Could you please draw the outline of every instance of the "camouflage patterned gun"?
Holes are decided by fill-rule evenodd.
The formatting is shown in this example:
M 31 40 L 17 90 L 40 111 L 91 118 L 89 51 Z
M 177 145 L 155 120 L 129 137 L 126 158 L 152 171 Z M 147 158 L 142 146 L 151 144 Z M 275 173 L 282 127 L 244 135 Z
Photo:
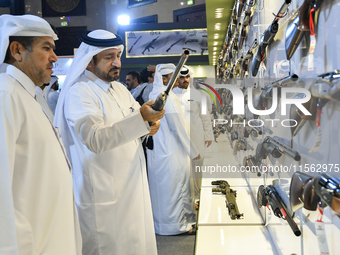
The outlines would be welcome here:
M 236 60 L 234 64 L 233 77 L 236 78 L 240 75 L 241 64 L 243 61 L 243 56 L 240 57 L 240 58 Z
M 240 139 L 235 143 L 234 148 L 233 155 L 235 155 L 238 153 L 236 152 L 242 151 L 246 151 L 247 149 L 247 145 L 245 141 L 243 140 L 245 139 Z
M 258 208 L 261 208 L 263 206 L 270 206 L 272 211 L 273 211 L 274 215 L 287 221 L 287 222 L 292 230 L 296 236 L 300 236 L 301 232 L 298 227 L 293 218 L 293 214 L 291 213 L 282 199 L 279 195 L 274 186 L 270 185 L 266 186 L 260 185 L 258 189 L 257 196 L 257 200 Z
M 253 55 L 255 51 L 258 46 L 257 39 L 255 39 L 250 47 L 247 52 L 246 55 L 243 60 L 241 66 L 240 76 L 241 80 L 243 79 L 246 72 L 248 71 L 249 67 L 249 63 L 253 57 Z
M 232 220 L 239 219 L 243 218 L 243 213 L 241 214 L 238 209 L 238 207 L 236 201 L 236 197 L 237 193 L 236 190 L 231 189 L 229 184 L 227 181 L 219 180 L 217 181 L 212 181 L 211 184 L 213 185 L 217 185 L 220 187 L 218 188 L 213 188 L 212 191 L 214 193 L 221 193 L 226 195 L 226 206 L 228 209 L 229 214 Z
M 298 124 L 291 128 L 292 136 L 295 136 L 303 126 L 306 121 L 314 121 L 316 118 L 316 112 L 318 107 L 321 110 L 324 105 L 329 101 L 340 101 L 340 70 L 336 70 L 333 72 L 326 73 L 319 75 L 316 81 L 310 88 L 311 95 L 311 99 L 306 103 L 302 104 L 312 115 L 304 115 L 302 111 L 294 105 L 291 106 L 290 113 L 290 118 L 295 120 Z M 301 97 L 306 96 L 303 94 L 299 94 L 295 97 Z

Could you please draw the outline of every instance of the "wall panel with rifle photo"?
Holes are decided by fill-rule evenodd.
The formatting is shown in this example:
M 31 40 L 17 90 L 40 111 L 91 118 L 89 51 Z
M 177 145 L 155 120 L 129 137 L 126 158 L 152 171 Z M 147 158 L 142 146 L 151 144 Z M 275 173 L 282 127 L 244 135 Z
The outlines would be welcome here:
M 275 0 L 237 0 L 233 8 L 224 43 L 218 59 L 217 76 L 218 91 L 223 101 L 222 114 L 218 122 L 214 122 L 217 128 L 224 126 L 238 164 L 248 169 L 243 175 L 250 186 L 257 185 L 257 191 L 252 194 L 259 208 L 266 206 L 271 210 L 261 211 L 278 250 L 283 249 L 280 240 L 286 240 L 288 235 L 292 235 L 289 252 L 297 254 L 340 254 L 340 214 L 340 23 L 340 0 Z M 243 92 L 245 110 L 243 114 L 234 114 L 235 107 L 240 101 L 229 88 L 222 89 L 224 85 L 232 85 L 237 87 Z M 287 225 L 288 232 L 282 230 L 282 224 Z M 232 122 L 245 124 L 232 127 Z M 263 182 L 258 186 L 258 178 Z
M 154 57 L 173 56 L 177 56 L 181 55 L 184 49 L 188 49 L 191 55 L 208 55 L 207 31 L 204 27 L 203 29 L 190 29 L 168 30 L 139 31 L 125 31 L 126 53 L 126 58 Z

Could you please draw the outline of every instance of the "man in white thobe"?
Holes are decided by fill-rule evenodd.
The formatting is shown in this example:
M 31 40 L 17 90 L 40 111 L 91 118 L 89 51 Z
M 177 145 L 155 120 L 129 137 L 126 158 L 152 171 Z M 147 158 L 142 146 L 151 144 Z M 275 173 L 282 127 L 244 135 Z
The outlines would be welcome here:
M 153 255 L 157 253 L 150 198 L 147 180 L 145 161 L 140 137 L 157 132 L 160 124 L 158 120 L 163 117 L 165 111 L 155 112 L 150 105 L 154 102 L 148 102 L 140 106 L 134 99 L 125 86 L 118 82 L 121 64 L 120 59 L 124 49 L 121 37 L 104 30 L 95 30 L 82 37 L 82 41 L 67 75 L 58 101 L 55 116 L 55 124 L 60 130 L 64 143 L 72 162 L 74 187 L 82 234 L 84 255 L 96 254 L 105 255 L 111 254 L 120 255 Z M 149 126 L 148 122 L 155 122 L 154 126 Z
M 205 148 L 210 146 L 214 138 L 212 129 L 212 125 L 209 113 L 205 115 L 201 114 L 201 93 L 193 87 L 193 80 L 194 74 L 191 68 L 185 65 L 179 74 L 179 78 L 178 79 L 179 83 L 178 87 L 174 88 L 173 91 L 181 101 L 181 104 L 184 115 L 186 126 L 189 133 L 189 137 L 199 151 L 201 158 L 198 160 L 191 160 L 192 169 L 191 167 L 192 187 L 192 195 L 194 200 L 197 201 L 199 199 L 200 193 L 202 173 L 201 171 L 196 171 L 196 166 L 202 166 L 203 164 L 205 153 Z
M 57 132 L 39 104 L 35 99 L 36 87 L 50 82 L 53 64 L 58 59 L 53 50 L 57 36 L 46 21 L 36 16 L 30 15 L 17 16 L 7 15 L 0 15 L 0 64 L 7 62 L 6 72 L 0 74 L 0 218 L 0 254 L 12 255 L 23 254 L 31 254 L 68 255 L 81 254 L 81 239 L 78 219 L 74 201 L 71 171 L 63 146 Z
M 196 221 L 192 202 L 190 198 L 190 172 L 189 159 L 199 158 L 199 154 L 196 148 L 191 145 L 185 126 L 185 122 L 180 101 L 174 93 L 170 91 L 167 101 L 164 107 L 166 111 L 164 118 L 160 120 L 161 124 L 159 131 L 153 137 L 153 150 L 147 150 L 148 174 L 151 199 L 156 233 L 162 235 L 174 235 L 192 231 L 192 226 Z M 166 89 L 162 80 L 169 80 L 176 67 L 172 64 L 162 64 L 156 66 L 155 78 L 153 89 L 150 94 L 150 100 L 157 98 L 158 95 Z
M 59 86 L 58 81 L 58 77 L 56 76 L 52 76 L 51 79 L 51 81 L 48 86 L 44 89 L 45 97 L 50 108 L 53 114 L 54 115 L 57 103 L 59 96 L 58 88 Z

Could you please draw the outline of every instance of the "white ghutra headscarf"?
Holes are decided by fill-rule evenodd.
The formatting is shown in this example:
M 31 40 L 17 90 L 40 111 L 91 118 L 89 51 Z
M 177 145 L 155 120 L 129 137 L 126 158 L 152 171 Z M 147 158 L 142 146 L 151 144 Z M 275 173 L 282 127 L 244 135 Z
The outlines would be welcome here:
M 48 22 L 41 18 L 37 16 L 31 15 L 12 15 L 4 14 L 0 16 L 0 65 L 4 63 L 5 58 L 7 49 L 9 45 L 9 36 L 45 36 L 52 37 L 54 41 L 59 39 Z
M 120 36 L 114 34 L 108 31 L 98 29 L 100 30 L 95 30 L 82 37 L 82 42 L 76 54 L 65 79 L 63 86 L 61 90 L 60 94 L 56 108 L 54 120 L 54 125 L 58 128 L 67 152 L 70 157 L 69 148 L 73 143 L 67 124 L 64 113 L 64 108 L 65 98 L 68 91 L 72 85 L 76 83 L 76 82 L 84 72 L 89 63 L 95 55 L 105 50 L 114 48 L 119 49 L 123 52 L 124 49 L 123 42 Z

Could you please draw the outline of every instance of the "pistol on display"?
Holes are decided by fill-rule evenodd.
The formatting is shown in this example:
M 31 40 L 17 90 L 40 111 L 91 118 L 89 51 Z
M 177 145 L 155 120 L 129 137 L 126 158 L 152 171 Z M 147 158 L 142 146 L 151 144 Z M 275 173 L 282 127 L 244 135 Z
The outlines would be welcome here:
M 334 177 L 327 173 L 324 173 L 315 177 L 313 177 L 301 172 L 295 172 L 292 177 L 290 188 L 290 202 L 293 213 L 303 207 L 308 210 L 315 211 L 320 203 L 321 208 L 328 206 L 340 217 L 340 180 Z
M 211 184 L 213 185 L 217 185 L 220 187 L 218 188 L 212 188 L 212 192 L 215 193 L 221 193 L 226 195 L 226 206 L 228 209 L 229 214 L 232 220 L 239 219 L 243 218 L 243 213 L 240 213 L 236 202 L 236 194 L 237 194 L 236 190 L 231 189 L 229 183 L 226 181 L 222 180 L 218 180 L 216 181 L 212 181 Z
M 329 101 L 340 101 L 340 71 L 338 70 L 332 72 L 326 73 L 319 75 L 315 83 L 311 85 L 310 89 L 311 95 L 311 99 L 302 105 L 313 115 L 305 115 L 296 105 L 292 105 L 290 111 L 290 118 L 296 121 L 297 125 L 291 127 L 291 131 L 293 136 L 295 136 L 303 126 L 306 121 L 313 121 L 315 120 L 317 108 L 321 110 L 324 105 Z M 295 96 L 301 98 L 305 96 L 304 94 L 299 94 Z
M 285 2 L 280 9 L 278 13 L 271 24 L 270 25 L 264 32 L 260 40 L 260 44 L 256 52 L 252 61 L 252 75 L 254 78 L 257 74 L 261 63 L 266 57 L 266 49 L 268 45 L 272 42 L 278 30 L 279 26 L 278 22 L 280 18 L 284 17 L 283 16 L 286 12 L 291 2 L 291 0 L 285 0 Z
M 301 232 L 298 227 L 293 218 L 292 214 L 288 209 L 286 205 L 283 201 L 274 187 L 274 186 L 270 185 L 266 186 L 260 185 L 258 189 L 257 196 L 257 200 L 258 208 L 261 208 L 262 206 L 266 206 L 270 207 L 275 216 L 282 218 L 287 221 L 287 222 L 292 230 L 296 236 L 300 236 Z
M 293 149 L 282 143 L 277 139 L 267 136 L 266 136 L 264 140 L 262 142 L 257 145 L 256 152 L 255 156 L 249 156 L 244 159 L 244 166 L 251 166 L 249 167 L 255 166 L 259 168 L 260 170 L 261 163 L 264 158 L 265 160 L 267 156 L 270 155 L 275 158 L 279 158 L 283 155 L 287 155 L 288 156 L 296 161 L 300 161 L 301 157 L 298 152 L 293 150 Z M 257 175 L 259 176 L 261 175 L 260 171 L 258 171 Z
M 273 88 L 290 87 L 297 82 L 298 78 L 297 74 L 293 74 L 291 75 L 286 77 L 279 80 L 275 81 L 268 85 L 260 89 L 262 90 L 261 94 L 254 101 L 254 108 L 258 110 L 263 110 L 271 107 L 270 104 L 275 96 L 275 94 L 273 97 Z M 280 89 L 277 96 L 280 97 Z

